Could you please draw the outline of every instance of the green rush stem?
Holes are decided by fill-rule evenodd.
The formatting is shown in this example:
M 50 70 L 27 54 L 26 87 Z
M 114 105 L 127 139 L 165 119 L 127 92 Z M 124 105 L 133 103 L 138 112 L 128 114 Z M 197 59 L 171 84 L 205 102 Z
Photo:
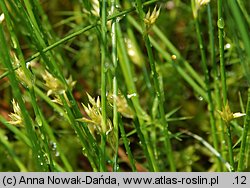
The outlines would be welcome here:
M 116 28 L 117 26 L 116 19 L 114 19 L 112 20 L 111 31 L 112 49 L 112 59 L 114 72 L 113 73 L 113 122 L 115 138 L 116 138 L 114 158 L 113 167 L 113 171 L 116 172 L 118 168 L 118 156 L 119 138 L 119 131 L 118 118 L 117 99 L 118 92 L 117 77 L 117 39 Z M 117 0 L 111 0 L 111 15 L 115 13 L 116 1 Z
M 37 31 L 40 31 L 40 29 L 38 25 L 37 21 L 35 17 L 35 13 L 34 15 L 33 11 L 35 7 L 32 6 L 30 2 L 30 0 L 25 0 L 23 1 L 26 7 L 26 9 L 28 13 L 29 17 L 31 21 L 31 22 Z M 42 38 L 44 38 L 43 36 Z
M 241 11 L 236 1 L 227 1 L 228 4 L 234 21 L 230 23 L 235 23 L 237 27 L 235 27 L 236 32 L 239 32 L 241 40 L 244 45 L 244 50 L 248 57 L 247 59 L 248 59 L 247 61 L 243 61 L 243 66 L 245 70 L 246 68 L 245 72 L 248 82 L 249 82 L 250 78 L 249 72 L 250 72 L 249 66 L 250 58 L 250 39 L 249 30 L 247 26 L 246 21 L 243 16 Z M 239 54 L 240 56 L 244 56 L 244 54 Z M 237 47 L 240 48 L 242 47 Z
M 202 60 L 201 61 L 202 69 L 204 73 L 206 87 L 206 91 L 208 100 L 208 107 L 210 119 L 210 122 L 212 134 L 214 148 L 218 151 L 219 148 L 218 143 L 218 138 L 216 133 L 217 133 L 215 122 L 214 109 L 214 105 L 211 93 L 210 85 L 210 81 L 209 72 L 207 66 L 207 64 L 204 46 L 202 37 L 200 29 L 200 24 L 198 19 L 199 15 L 198 13 L 197 17 L 194 17 L 195 24 L 196 30 L 196 35 L 198 39 L 199 46 Z M 217 157 L 217 165 L 219 169 L 217 170 L 221 171 L 222 165 L 219 159 Z M 194 9 L 193 11 L 195 11 Z
M 162 126 L 163 126 L 165 136 L 166 150 L 167 157 L 169 162 L 171 171 L 176 171 L 176 169 L 173 154 L 168 128 L 168 124 L 165 118 L 164 105 L 164 100 L 160 89 L 160 85 L 158 77 L 158 74 L 156 70 L 155 62 L 151 45 L 149 38 L 148 33 L 146 26 L 144 22 L 144 13 L 141 0 L 136 0 L 136 6 L 140 17 L 142 30 L 143 32 L 143 37 L 146 47 L 148 55 L 150 65 L 151 69 L 151 73 L 153 78 L 156 95 L 158 97 L 159 103 L 160 118 Z
M 43 53 L 44 53 L 53 49 L 61 44 L 62 44 L 74 38 L 91 29 L 92 29 L 101 24 L 101 22 L 99 21 L 95 23 L 87 26 L 82 29 L 79 30 L 73 33 L 66 36 L 58 41 L 43 49 Z M 130 9 L 117 13 L 113 14 L 107 18 L 107 22 L 108 21 L 115 19 L 132 12 L 136 10 L 135 8 L 130 8 Z M 27 63 L 28 62 L 36 58 L 41 55 L 40 52 L 38 52 L 34 54 L 29 58 L 27 59 Z M 160 0 L 152 0 L 147 2 L 146 2 L 142 5 L 147 6 L 148 6 Z
M 32 100 L 31 99 L 33 108 L 36 109 L 38 107 L 35 100 L 35 95 L 33 91 L 33 87 L 32 80 L 33 80 L 31 72 L 26 68 L 26 64 L 19 42 L 12 25 L 10 16 L 6 5 L 4 1 L 1 1 L 1 7 L 4 12 L 6 20 L 7 26 L 9 30 L 11 37 L 11 39 L 14 45 L 14 47 L 16 50 L 18 59 L 20 60 L 21 68 L 24 73 L 26 76 L 26 78 L 23 78 L 27 80 L 27 84 L 28 90 Z M 42 153 L 35 157 L 40 156 L 41 163 L 44 163 L 46 160 Z M 50 163 L 50 168 L 53 172 L 53 162 L 51 157 L 49 157 Z M 38 151 L 40 154 L 41 150 L 41 149 L 38 144 L 40 140 L 36 140 L 37 147 L 39 147 Z M 43 141 L 46 148 L 48 148 L 48 143 Z M 32 133 L 36 136 L 36 132 Z M 47 166 L 45 165 L 44 167 L 46 168 Z M 38 165 L 40 166 L 39 163 Z M 35 105 L 34 103 L 35 101 Z M 50 156 L 50 153 L 49 154 Z
M 69 89 L 66 79 L 64 77 L 62 72 L 59 67 L 58 63 L 56 63 L 55 59 L 52 53 L 53 52 L 50 52 L 45 55 L 43 51 L 44 47 L 45 49 L 47 45 L 44 37 L 42 32 L 40 30 L 38 20 L 36 20 L 35 16 L 33 11 L 34 11 L 29 1 L 30 0 L 25 0 L 24 5 L 25 3 L 25 8 L 20 0 L 15 0 L 16 3 L 18 7 L 22 13 L 23 19 L 24 19 L 24 23 L 27 27 L 29 31 L 32 35 L 31 36 L 34 41 L 34 42 L 36 45 L 36 47 L 40 53 L 44 61 L 44 66 L 48 66 L 46 67 L 51 71 L 53 75 L 59 79 L 66 87 L 67 85 L 67 89 Z M 28 15 L 26 12 L 27 9 Z
M 156 25 L 152 27 L 152 29 L 157 37 L 164 43 L 167 49 L 173 54 L 177 56 L 177 58 L 183 65 L 189 73 L 189 74 L 185 73 L 187 74 L 185 75 L 191 75 L 200 86 L 196 85 L 199 87 L 201 87 L 201 89 L 205 88 L 205 84 L 201 77 L 192 67 L 189 62 L 182 57 L 181 54 L 169 40 L 159 28 Z M 128 15 L 127 19 L 128 19 L 131 24 L 141 33 L 142 33 L 141 28 L 140 26 L 132 16 Z M 158 49 L 162 49 L 158 44 L 153 38 L 149 36 L 151 42 L 154 47 L 159 51 L 162 51 Z M 169 54 L 169 58 L 166 58 L 167 61 L 171 61 L 171 58 Z M 166 55 L 167 52 L 163 50 Z M 190 76 L 189 77 L 192 79 Z M 184 78 L 185 80 L 185 77 Z
M 32 107 L 33 107 L 37 120 L 40 116 L 39 112 L 38 114 L 39 109 L 38 111 L 39 108 L 36 101 L 36 97 L 34 91 L 34 87 L 33 80 L 34 80 L 33 76 L 29 70 L 26 66 L 26 63 L 21 49 L 20 44 L 17 37 L 15 33 L 12 25 L 10 16 L 6 6 L 4 2 L 3 1 L 2 7 L 5 11 L 5 15 L 8 28 L 11 35 L 12 36 L 11 39 L 15 47 L 17 54 L 17 58 L 19 59 L 21 66 L 21 68 L 20 68 L 24 73 L 26 77 L 25 79 L 27 80 L 25 84 L 27 84 L 28 90 L 31 99 Z M 46 152 L 48 153 L 49 161 L 49 170 L 54 171 L 54 167 L 53 162 L 51 155 L 51 151 L 50 153 L 46 135 L 44 134 L 43 127 L 38 126 L 40 127 L 39 128 L 42 133 L 46 139 L 42 139 L 42 141 L 45 147 Z M 46 160 L 45 157 L 44 160 Z
M 231 128 L 229 123 L 226 123 L 227 129 L 227 133 L 226 131 L 227 135 L 228 148 L 229 156 L 229 160 L 231 167 L 231 171 L 234 172 L 235 170 L 235 166 L 233 152 L 233 145 L 232 141 Z
M 145 155 L 148 162 L 148 164 L 150 171 L 155 171 L 153 170 L 157 168 L 157 165 L 155 159 L 153 155 L 153 151 L 149 144 L 147 144 L 147 140 L 144 138 L 147 136 L 145 132 L 142 131 L 142 129 L 145 129 L 145 125 L 144 118 L 147 115 L 141 107 L 140 104 L 138 95 L 135 84 L 134 83 L 131 65 L 127 54 L 123 36 L 122 35 L 121 29 L 119 23 L 117 23 L 117 37 L 118 51 L 119 61 L 124 77 L 127 88 L 129 93 L 133 94 L 134 93 L 137 95 L 133 97 L 132 96 L 131 100 L 133 104 L 139 123 L 135 123 L 135 128 L 139 138 L 142 144 L 141 144 Z
M 59 155 L 67 171 L 72 172 L 73 170 L 73 168 L 72 168 L 70 163 L 64 153 L 61 147 L 58 143 L 54 135 L 53 130 L 52 131 L 48 123 L 44 120 L 44 124 L 43 125 L 47 134 L 51 141 L 57 144 L 56 149 L 58 153 L 59 151 Z
M 41 52 L 38 52 L 34 54 L 26 60 L 26 63 L 31 61 L 40 56 L 42 51 L 42 53 L 45 53 L 68 41 L 75 38 L 76 37 L 87 31 L 92 29 L 101 24 L 100 23 L 98 20 L 98 22 L 87 26 L 73 33 L 68 35 L 54 43 L 44 48 L 43 48 Z M 126 10 L 115 14 L 107 18 L 107 21 L 117 18 L 132 12 L 136 10 L 133 6 L 132 8 Z M 154 3 L 160 1 L 158 0 L 153 0 L 146 2 L 142 5 L 144 6 L 148 6 Z M 0 79 L 1 79 L 7 76 L 9 73 L 7 70 L 6 72 L 1 75 L 0 74 Z M 18 69 L 20 67 L 15 67 L 14 70 Z
M 32 98 L 32 105 L 34 109 L 36 117 L 36 120 L 39 126 L 39 128 L 41 132 L 44 137 L 44 139 L 43 141 L 45 145 L 45 149 L 48 154 L 48 155 L 50 162 L 49 164 L 50 168 L 51 171 L 55 171 L 55 166 L 51 153 L 49 146 L 49 140 L 54 142 L 57 143 L 57 141 L 54 135 L 53 131 L 46 120 L 46 119 L 43 114 L 38 105 L 35 98 Z M 60 146 L 60 145 L 57 144 L 57 150 L 60 154 L 60 157 L 68 172 L 69 171 L 73 171 L 73 170 L 69 162 L 63 152 Z M 35 96 L 35 91 L 37 91 L 37 90 L 34 84 L 31 92 L 33 92 L 34 93 L 30 96 Z
M 94 155 L 98 155 L 99 153 L 100 148 L 99 148 L 95 139 L 88 128 L 87 124 L 80 122 L 79 123 L 80 127 L 76 129 L 75 129 L 79 135 L 81 135 L 85 134 L 88 139 L 88 140 L 86 141 L 91 143 L 91 149 L 94 149 L 93 152 Z M 82 117 L 82 115 L 77 103 L 75 99 L 70 91 L 66 91 L 66 95 L 69 101 L 71 106 L 70 110 L 74 111 L 72 112 L 74 116 L 74 117 L 78 119 Z M 66 105 L 66 103 L 63 104 Z M 68 106 L 65 107 L 68 108 Z
M 219 44 L 220 62 L 220 67 L 222 91 L 223 101 L 223 105 L 226 106 L 227 104 L 227 92 L 226 73 L 225 67 L 224 50 L 224 23 L 222 7 L 223 5 L 223 0 L 218 0 L 218 5 L 217 3 L 218 9 L 218 19 L 217 24 L 218 28 L 219 40 Z M 234 164 L 233 147 L 231 133 L 231 129 L 229 124 L 227 122 L 226 128 L 227 126 L 227 131 L 226 129 L 227 134 L 228 148 L 230 164 L 232 167 L 233 168 L 232 170 L 233 172 L 235 167 Z
M 246 6 L 244 6 L 243 0 L 237 0 L 238 5 L 247 22 L 248 24 L 249 26 L 250 24 L 250 17 Z M 232 2 L 235 3 L 237 2 Z
M 35 93 L 38 95 L 45 101 L 56 111 L 62 116 L 68 120 L 69 122 L 70 120 L 66 112 L 60 108 L 57 104 L 53 103 L 50 98 L 41 91 L 38 87 L 34 86 Z M 57 145 L 57 149 L 60 154 L 60 157 L 62 161 L 65 166 L 67 171 L 72 172 L 73 170 L 68 160 L 63 152 L 60 145 Z M 49 125 L 48 125 L 46 121 L 45 121 L 44 125 L 47 133 L 52 141 L 56 143 L 57 142 L 52 130 L 51 129 Z
M 176 68 L 176 70 L 185 81 L 200 95 L 204 98 L 204 100 L 208 101 L 206 93 L 203 88 L 203 85 L 202 87 L 198 85 L 190 75 L 182 68 L 182 63 L 183 59 L 180 55 L 180 61 L 177 57 L 177 59 L 178 60 L 171 64 Z M 150 39 L 150 41 L 153 46 L 163 57 L 166 61 L 173 62 L 171 58 L 171 55 L 167 53 L 164 49 L 160 47 L 155 39 L 151 37 L 149 37 Z M 142 33 L 141 29 L 139 25 L 135 20 L 134 18 L 129 15 L 128 14 L 128 19 L 131 23 L 138 31 Z M 202 82 L 204 86 L 205 86 L 203 81 L 202 80 L 200 76 L 199 78 L 200 82 Z M 163 42 L 166 40 L 166 36 L 164 40 L 162 37 L 158 36 L 159 37 L 160 37 Z M 163 33 L 159 30 L 155 30 L 156 34 L 160 32 Z M 164 44 L 167 46 L 170 44 Z M 164 36 L 163 34 L 160 36 Z M 191 75 L 192 75 L 190 71 L 189 71 Z M 196 75 L 198 75 L 197 72 Z M 190 64 L 189 66 L 191 67 Z M 185 64 L 187 64 L 186 62 Z M 181 63 L 178 63 L 179 62 Z
M 0 115 L 0 122 L 8 129 L 13 133 L 15 134 L 16 138 L 17 138 L 24 143 L 29 147 L 32 148 L 31 142 L 27 136 L 16 127 L 11 124 L 8 124 L 10 123 L 6 121 L 5 118 Z
M 118 122 L 120 133 L 121 131 L 121 136 L 123 140 L 124 146 L 126 150 L 127 155 L 128 153 L 128 158 L 130 162 L 131 167 L 133 172 L 134 172 L 138 171 L 136 170 L 135 161 L 129 145 L 129 143 L 125 130 L 122 120 L 121 116 L 118 115 L 119 117 L 118 116 L 119 120 L 119 124 Z
M 43 125 L 46 123 L 46 120 L 43 115 L 37 103 L 35 95 L 34 88 L 32 87 L 29 92 L 30 92 L 31 101 L 32 107 L 33 107 L 36 119 L 35 120 L 37 123 L 39 129 L 41 133 L 41 137 L 44 137 L 41 139 L 44 145 L 44 149 L 48 158 L 49 162 L 49 163 L 47 162 L 49 169 L 48 170 L 53 172 L 54 170 L 54 164 L 51 153 L 49 147 L 48 136 L 46 130 L 45 130 Z
M 101 50 L 101 107 L 102 117 L 102 121 L 101 146 L 100 169 L 102 171 L 106 171 L 106 142 L 107 122 L 107 117 L 106 113 L 107 103 L 106 92 L 107 76 L 106 63 L 107 39 L 107 0 L 102 0 L 102 5 L 100 1 L 100 3 L 101 29 L 101 38 L 100 42 L 101 42 L 100 46 Z
M 206 141 L 201 137 L 188 131 L 184 130 L 183 133 L 187 133 L 186 134 L 191 136 L 202 143 L 205 147 L 211 151 L 223 164 L 224 162 L 224 166 L 231 172 L 232 167 L 231 166 L 220 154 L 218 151 L 213 148 L 213 146 L 212 146 Z
M 240 149 L 239 159 L 237 171 L 240 172 L 244 170 L 244 166 L 245 156 L 247 156 L 247 154 L 245 153 L 247 145 L 247 139 L 249 131 L 250 123 L 250 89 L 248 89 L 248 98 L 246 112 L 246 116 L 245 118 L 243 131 L 242 135 L 242 139 Z
M 26 69 L 26 63 L 17 37 L 13 29 L 11 22 L 10 16 L 8 13 L 7 8 L 3 3 L 3 8 L 5 11 L 6 22 L 12 37 L 11 38 L 16 46 L 17 56 L 20 61 L 21 67 L 21 68 L 24 72 L 27 78 L 28 86 L 28 90 L 32 100 L 31 100 L 33 108 L 34 108 L 37 120 L 37 118 L 42 119 L 42 123 L 47 126 L 44 130 L 44 128 L 39 126 L 39 128 L 44 136 L 46 136 L 45 131 L 56 143 L 56 140 L 53 134 L 53 133 L 47 123 L 45 118 L 40 110 L 36 100 L 35 92 L 37 88 L 33 82 L 34 82 L 34 78 L 31 77 L 33 76 L 31 73 L 27 67 Z M 49 156 L 50 163 L 50 170 L 54 171 L 53 160 L 49 148 L 47 139 L 45 140 L 44 141 L 45 147 Z M 72 169 L 63 153 L 60 151 L 60 156 L 67 169 L 67 170 L 72 171 Z M 58 150 L 60 150 L 60 149 L 58 145 Z M 50 98 L 49 101 L 51 102 Z
M 168 39 L 164 34 L 157 26 L 153 26 L 153 28 L 152 28 L 155 33 L 166 46 L 169 51 L 173 54 L 176 55 L 177 59 L 181 62 L 189 73 L 201 87 L 203 89 L 207 88 L 203 80 L 199 74 L 194 70 L 189 62 L 182 57 L 180 52 L 176 48 Z
M 56 77 L 67 87 L 66 94 L 71 104 L 71 108 L 73 116 L 77 119 L 82 117 L 82 115 L 75 99 L 72 94 L 71 90 L 68 85 L 66 80 L 63 74 L 55 60 L 53 55 L 51 51 L 49 51 L 49 53 L 45 55 L 43 51 L 44 48 L 46 48 L 46 44 L 43 39 L 42 36 L 41 32 L 34 27 L 29 17 L 25 14 L 25 10 L 22 5 L 20 1 L 21 0 L 15 0 L 22 9 L 25 19 L 27 16 L 28 23 L 26 23 L 28 28 L 33 35 L 32 36 L 36 44 L 36 46 L 48 68 L 54 75 Z M 84 130 L 84 132 L 87 136 L 88 138 L 87 142 L 90 142 L 93 147 L 94 150 L 93 155 L 95 155 L 99 153 L 99 149 L 95 139 L 93 137 L 85 123 L 80 122 L 76 125 L 80 125 L 80 127 L 76 129 L 75 129 L 81 138 L 83 134 L 82 130 Z M 66 109 L 69 106 L 65 106 Z
M 215 87 L 215 103 L 217 106 L 218 110 L 222 110 L 221 96 L 220 91 L 219 75 L 219 71 L 216 62 L 215 47 L 214 34 L 214 30 L 212 20 L 213 20 L 212 17 L 210 4 L 207 4 L 208 26 L 209 28 L 210 52 L 211 58 L 213 72 Z M 224 123 L 221 117 L 218 119 L 219 123 L 219 131 L 220 141 L 221 143 L 225 143 L 224 128 Z M 226 156 L 224 151 L 226 151 L 225 144 L 221 144 L 221 150 L 222 156 L 225 160 L 226 158 Z
M 6 149 L 9 154 L 12 158 L 13 160 L 16 164 L 20 170 L 22 172 L 26 172 L 28 171 L 23 163 L 19 159 L 15 152 L 15 151 L 11 146 L 10 142 L 8 142 L 7 138 L 6 140 L 6 135 L 4 134 L 0 131 L 0 143 L 2 143 L 2 144 Z
M 217 24 L 218 28 L 219 40 L 219 44 L 220 62 L 220 63 L 221 82 L 222 88 L 223 102 L 224 106 L 226 105 L 227 101 L 227 91 L 226 74 L 225 66 L 224 51 L 224 22 L 222 9 L 222 5 L 223 1 L 222 0 L 218 0 L 218 19 Z
M 246 55 L 248 56 L 244 62 L 243 61 L 243 66 L 246 70 L 245 71 L 247 79 L 249 85 L 249 71 L 250 51 L 250 37 L 248 29 L 246 22 L 243 18 L 242 13 L 244 14 L 244 10 L 243 13 L 240 9 L 240 3 L 238 0 L 238 5 L 236 1 L 228 1 L 229 9 L 230 7 L 230 12 L 232 12 L 232 17 L 234 18 L 234 22 L 237 26 L 237 32 L 239 32 L 245 49 Z M 244 163 L 248 155 L 246 152 L 247 144 L 247 140 L 249 137 L 250 116 L 250 92 L 248 88 L 248 99 L 247 103 L 246 114 L 242 136 L 239 159 L 237 171 L 243 171 L 244 169 Z M 243 54 L 239 54 L 240 56 L 244 56 Z
M 61 95 L 60 94 L 60 98 L 64 106 L 69 118 L 69 121 L 73 128 L 75 130 L 79 137 L 80 142 L 81 140 L 82 145 L 85 149 L 86 154 L 88 159 L 90 163 L 92 168 L 93 168 L 93 171 L 97 172 L 98 170 L 97 166 L 99 161 L 98 161 L 94 154 L 96 153 L 93 150 L 95 149 L 88 145 L 87 138 L 89 138 L 85 135 L 83 133 L 80 127 L 76 121 L 72 112 L 68 104 L 66 98 L 65 100 L 65 96 Z M 94 159 L 95 157 L 96 159 Z
M 38 113 L 40 116 L 42 123 L 42 127 L 40 128 L 42 131 L 44 135 L 44 136 L 48 137 L 46 140 L 49 138 L 50 140 L 51 141 L 57 144 L 56 147 L 56 151 L 59 152 L 60 155 L 59 155 L 67 171 L 72 172 L 73 170 L 68 160 L 63 152 L 63 151 L 57 141 L 54 135 L 53 131 L 43 115 L 40 109 L 38 109 Z M 52 160 L 51 163 L 53 164 L 52 169 L 56 168 L 55 167 L 54 161 L 52 159 L 51 153 L 49 147 L 46 148 L 48 155 L 49 153 L 49 159 L 51 159 Z M 47 143 L 47 147 L 49 144 L 50 143 Z M 46 136 L 45 134 L 46 132 Z
M 143 60 L 143 56 L 142 51 L 140 51 L 137 40 L 136 35 L 138 34 L 136 34 L 131 26 L 132 26 L 129 22 L 127 25 L 127 33 L 128 37 L 131 41 L 132 43 L 135 47 L 136 51 L 138 54 L 140 61 L 142 61 L 140 67 L 141 67 L 145 82 L 147 88 L 151 96 L 154 94 L 153 88 L 151 83 L 150 80 L 150 76 L 147 70 L 147 68 L 146 64 Z
M 0 49 L 1 47 L 0 54 L 0 58 L 2 63 L 8 68 L 9 74 L 9 78 L 13 93 L 20 107 L 21 112 L 22 114 L 23 122 L 26 128 L 27 133 L 32 145 L 33 157 L 35 159 L 36 165 L 40 170 L 45 170 L 47 169 L 44 169 L 44 164 L 42 168 L 40 164 L 41 163 L 45 164 L 43 159 L 44 159 L 41 153 L 41 149 L 40 146 L 36 133 L 34 129 L 32 120 L 25 106 L 25 104 L 22 98 L 22 95 L 19 89 L 19 85 L 16 76 L 11 62 L 10 55 L 7 49 L 7 44 L 4 35 L 3 31 L 2 24 L 0 24 Z M 0 1 L 0 4 L 3 9 L 4 5 L 3 7 L 3 1 Z M 38 155 L 39 156 L 41 157 L 39 159 Z
M 36 86 L 34 86 L 35 93 L 39 96 L 53 108 L 53 110 L 54 110 L 64 117 L 68 120 L 67 117 L 67 113 L 65 113 L 65 111 L 59 106 L 53 102 L 51 100 L 47 95 L 42 92 L 44 91 L 42 91 Z

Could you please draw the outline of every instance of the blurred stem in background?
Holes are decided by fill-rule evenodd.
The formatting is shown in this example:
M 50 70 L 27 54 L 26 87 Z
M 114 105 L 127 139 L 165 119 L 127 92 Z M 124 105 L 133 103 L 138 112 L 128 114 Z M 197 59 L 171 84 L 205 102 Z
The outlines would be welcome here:
M 201 33 L 200 25 L 199 20 L 199 10 L 202 6 L 202 4 L 197 4 L 197 2 L 196 0 L 192 0 L 192 7 L 195 24 L 196 29 L 196 33 L 199 45 L 201 56 L 201 64 L 205 79 L 206 90 L 208 101 L 208 108 L 209 112 L 211 129 L 213 141 L 213 144 L 216 151 L 219 151 L 218 138 L 217 133 L 214 107 L 214 103 L 212 97 L 210 85 L 210 78 L 209 73 L 210 75 L 207 65 L 207 59 L 205 53 L 206 55 L 203 39 Z M 218 171 L 221 171 L 222 169 L 222 164 L 219 158 L 217 158 L 217 161 Z

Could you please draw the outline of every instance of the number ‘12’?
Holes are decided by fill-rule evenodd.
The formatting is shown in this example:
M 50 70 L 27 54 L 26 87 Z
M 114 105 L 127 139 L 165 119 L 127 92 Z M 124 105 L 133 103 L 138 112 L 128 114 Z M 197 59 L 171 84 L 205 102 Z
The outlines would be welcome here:
M 237 176 L 235 177 L 236 183 L 237 184 L 246 184 L 246 176 Z

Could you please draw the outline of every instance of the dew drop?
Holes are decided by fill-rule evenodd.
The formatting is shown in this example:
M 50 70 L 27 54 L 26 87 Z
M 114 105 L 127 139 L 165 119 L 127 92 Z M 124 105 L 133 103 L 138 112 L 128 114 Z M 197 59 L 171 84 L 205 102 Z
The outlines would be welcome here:
M 44 153 L 43 156 L 46 162 L 46 164 L 50 164 L 50 162 L 49 157 L 47 153 Z
M 117 171 L 119 171 L 120 168 L 118 164 L 117 163 L 116 170 Z
M 201 101 L 205 100 L 204 99 L 202 96 L 198 96 L 198 100 Z
M 54 142 L 51 143 L 52 147 L 52 149 L 54 152 L 57 148 L 57 144 Z
M 225 24 L 224 21 L 223 17 L 222 19 L 221 17 L 219 20 L 218 18 L 217 25 L 220 29 L 223 29 Z
M 225 46 L 225 49 L 230 49 L 231 48 L 231 44 L 227 43 Z
M 117 23 L 126 16 L 125 14 L 121 16 L 116 18 L 116 21 Z

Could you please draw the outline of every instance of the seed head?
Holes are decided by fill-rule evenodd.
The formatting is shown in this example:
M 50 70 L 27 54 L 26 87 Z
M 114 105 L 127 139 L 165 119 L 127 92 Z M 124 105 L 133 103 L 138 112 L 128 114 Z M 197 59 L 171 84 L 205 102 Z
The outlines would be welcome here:
M 71 89 L 72 90 L 76 84 L 76 81 L 74 81 L 71 75 L 70 75 L 68 79 L 66 79 L 67 85 L 68 83 L 69 89 Z
M 197 3 L 200 7 L 209 3 L 211 1 L 209 0 L 197 0 Z
M 211 1 L 209 0 L 193 0 L 192 3 L 193 14 L 194 18 L 197 18 L 199 9 L 203 6 L 209 3 Z
M 54 77 L 47 71 L 45 71 L 44 75 L 43 73 L 43 78 L 45 82 L 45 86 L 48 88 L 47 95 L 49 96 L 53 94 L 56 95 L 65 93 L 66 88 L 60 80 Z M 69 89 L 73 89 L 74 85 L 75 87 L 76 81 L 73 81 L 72 76 L 71 75 L 66 81 L 68 85 Z
M 112 95 L 114 94 L 109 93 L 107 97 L 108 102 L 109 102 L 112 106 L 115 99 L 116 101 L 118 113 L 119 111 L 122 115 L 123 116 L 127 118 L 132 118 L 133 120 L 134 116 L 134 112 L 130 106 L 128 104 L 126 99 L 123 94 L 119 91 L 117 96 Z
M 43 78 L 45 82 L 45 86 L 48 88 L 47 95 L 50 96 L 52 94 L 63 94 L 63 92 L 64 92 L 66 88 L 64 86 L 61 82 L 61 81 L 51 75 L 49 72 L 45 71 L 44 75 L 43 73 Z
M 20 125 L 24 122 L 23 121 L 20 108 L 17 102 L 15 102 L 14 98 L 12 101 L 13 109 L 14 113 L 9 114 L 9 116 L 11 119 L 9 122 L 10 124 L 15 125 Z
M 157 11 L 157 7 L 156 5 L 152 13 L 151 14 L 150 10 L 148 11 L 144 19 L 144 24 L 145 22 L 146 26 L 148 29 L 152 27 L 152 26 L 156 21 L 160 14 L 160 7 Z
M 77 120 L 90 124 L 89 125 L 91 126 L 89 126 L 91 130 L 97 131 L 98 134 L 103 133 L 102 127 L 103 129 L 102 122 L 101 104 L 100 98 L 98 96 L 96 100 L 93 98 L 87 93 L 88 98 L 89 100 L 89 102 L 86 107 L 83 103 L 82 105 L 85 111 L 88 116 L 88 118 L 83 117 L 83 118 Z M 107 119 L 107 124 L 106 122 L 108 129 L 107 134 L 112 131 L 112 124 L 110 119 Z
M 241 117 L 246 115 L 246 114 L 238 112 L 234 113 L 232 113 L 230 108 L 228 104 L 228 102 L 223 109 L 221 110 L 223 111 L 219 111 L 218 109 L 218 111 L 222 119 L 227 123 L 228 123 L 234 119 Z

